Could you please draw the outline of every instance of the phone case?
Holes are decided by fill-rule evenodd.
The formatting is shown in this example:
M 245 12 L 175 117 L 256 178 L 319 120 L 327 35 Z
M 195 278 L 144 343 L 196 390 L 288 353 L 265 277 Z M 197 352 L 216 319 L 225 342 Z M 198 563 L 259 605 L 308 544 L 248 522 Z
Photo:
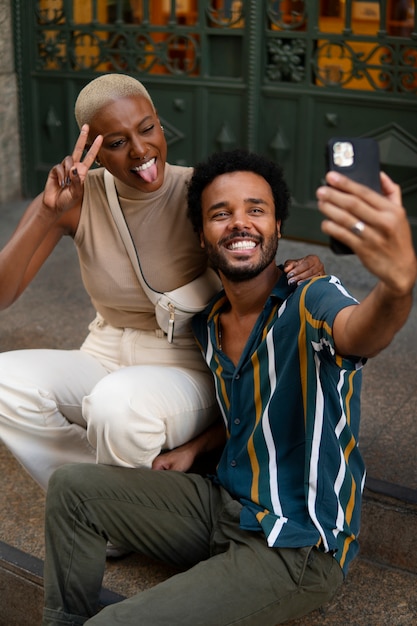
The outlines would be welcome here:
M 343 137 L 329 139 L 326 149 L 326 158 L 327 170 L 332 170 L 337 171 L 347 176 L 357 182 L 365 185 L 381 193 L 380 178 L 379 147 L 375 139 L 362 137 L 356 138 Z M 351 254 L 354 252 L 348 247 L 334 238 L 330 238 L 330 246 L 333 252 L 337 254 Z

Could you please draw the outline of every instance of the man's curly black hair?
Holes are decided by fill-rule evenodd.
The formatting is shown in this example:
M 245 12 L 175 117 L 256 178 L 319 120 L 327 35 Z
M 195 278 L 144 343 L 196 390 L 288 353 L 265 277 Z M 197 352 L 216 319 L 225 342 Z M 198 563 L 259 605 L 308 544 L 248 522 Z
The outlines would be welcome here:
M 237 149 L 232 151 L 215 153 L 206 160 L 197 164 L 188 186 L 188 215 L 197 234 L 202 231 L 202 212 L 201 197 L 205 187 L 211 183 L 218 176 L 227 173 L 246 171 L 255 173 L 264 178 L 271 188 L 275 206 L 276 219 L 281 221 L 281 229 L 288 216 L 290 200 L 290 193 L 283 176 L 282 168 L 272 161 L 260 155 L 241 149 Z

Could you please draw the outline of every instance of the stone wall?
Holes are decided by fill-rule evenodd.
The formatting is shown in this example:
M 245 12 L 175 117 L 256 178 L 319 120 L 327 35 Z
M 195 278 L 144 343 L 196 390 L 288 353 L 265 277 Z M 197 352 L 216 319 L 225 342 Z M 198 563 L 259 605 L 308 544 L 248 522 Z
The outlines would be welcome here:
M 18 113 L 17 79 L 14 68 L 14 55 L 12 35 L 12 29 L 11 0 L 0 0 L 0 203 L 21 198 L 21 170 Z

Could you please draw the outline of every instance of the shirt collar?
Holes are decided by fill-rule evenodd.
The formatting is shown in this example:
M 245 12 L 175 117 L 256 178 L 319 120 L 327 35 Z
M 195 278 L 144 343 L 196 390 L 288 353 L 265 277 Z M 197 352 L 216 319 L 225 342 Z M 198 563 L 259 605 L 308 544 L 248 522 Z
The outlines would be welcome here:
M 273 301 L 280 300 L 281 302 L 285 300 L 292 294 L 298 285 L 289 285 L 285 272 L 283 272 L 274 286 L 269 297 L 266 302 L 265 307 L 269 301 Z M 222 290 L 215 299 L 209 312 L 208 318 L 209 322 L 227 306 L 228 300 L 224 290 Z M 278 266 L 282 271 L 283 266 Z

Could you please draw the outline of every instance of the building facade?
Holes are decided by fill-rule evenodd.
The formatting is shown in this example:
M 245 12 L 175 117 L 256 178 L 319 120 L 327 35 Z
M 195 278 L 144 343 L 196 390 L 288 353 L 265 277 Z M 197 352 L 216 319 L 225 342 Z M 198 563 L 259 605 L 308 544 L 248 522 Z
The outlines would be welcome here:
M 325 243 L 320 227 L 321 219 L 316 207 L 315 192 L 325 173 L 325 144 L 333 136 L 369 136 L 378 140 L 382 167 L 401 185 L 412 228 L 417 240 L 417 36 L 415 0 L 88 0 L 12 0 L 15 41 L 15 64 L 19 95 L 19 125 L 21 152 L 21 190 L 28 197 L 41 190 L 50 167 L 69 152 L 78 133 L 72 109 L 78 92 L 88 81 L 103 72 L 126 72 L 142 81 L 151 93 L 166 130 L 169 162 L 190 165 L 216 150 L 243 147 L 265 154 L 283 165 L 293 196 L 292 214 L 285 231 L 288 236 Z M 9 115 L 16 114 L 15 98 L 8 97 Z M 12 74 L 5 87 L 15 91 L 16 79 Z M 11 133 L 12 124 L 7 121 L 3 133 Z
M 12 19 L 12 0 L 0 0 L 0 147 L 0 203 L 21 198 L 21 174 L 20 141 L 18 115 L 17 79 L 15 70 L 14 57 Z

